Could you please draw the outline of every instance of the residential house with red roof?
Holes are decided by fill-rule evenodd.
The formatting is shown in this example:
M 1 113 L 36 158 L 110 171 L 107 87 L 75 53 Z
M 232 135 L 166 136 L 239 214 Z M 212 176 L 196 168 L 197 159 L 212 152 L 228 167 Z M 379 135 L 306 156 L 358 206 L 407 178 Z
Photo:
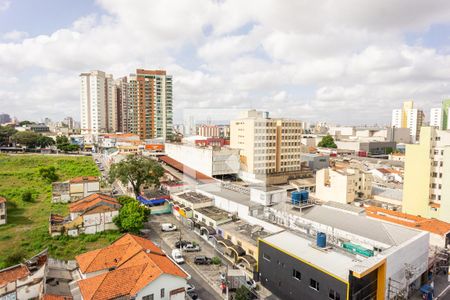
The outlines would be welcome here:
M 56 214 L 51 214 L 49 222 L 49 231 L 52 236 L 64 234 L 75 236 L 82 233 L 89 234 L 93 234 L 107 230 L 113 230 L 117 229 L 116 225 L 113 222 L 113 218 L 118 215 L 121 207 L 118 201 L 114 198 L 104 194 L 96 193 L 83 198 L 70 204 L 69 207 L 70 215 L 66 217 Z
M 144 238 L 129 234 L 125 234 L 109 246 L 82 254 L 76 257 L 82 279 L 78 281 L 79 291 L 83 300 L 124 299 L 160 299 L 181 300 L 185 299 L 188 274 L 151 241 Z
M 0 270 L 0 299 L 39 299 L 44 293 L 46 270 L 48 257 L 46 249 L 40 253 L 23 263 Z

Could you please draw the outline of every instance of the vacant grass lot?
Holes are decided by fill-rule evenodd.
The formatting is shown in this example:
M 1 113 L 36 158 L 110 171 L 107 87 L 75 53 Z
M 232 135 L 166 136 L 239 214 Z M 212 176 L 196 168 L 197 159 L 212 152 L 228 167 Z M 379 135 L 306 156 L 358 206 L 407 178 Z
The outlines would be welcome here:
M 65 214 L 69 213 L 67 204 L 51 204 L 51 184 L 40 177 L 39 172 L 40 167 L 55 166 L 60 182 L 78 176 L 98 176 L 99 172 L 91 157 L 42 155 L 0 155 L 0 195 L 7 199 L 7 224 L 0 226 L 0 268 L 14 264 L 23 257 L 29 257 L 48 247 L 51 257 L 63 259 L 72 259 L 79 253 L 105 246 L 118 237 L 119 233 L 111 232 L 94 235 L 71 238 L 65 236 L 53 238 L 48 234 L 48 220 L 50 212 Z M 26 191 L 30 191 L 34 197 L 32 202 L 22 202 L 22 194 Z

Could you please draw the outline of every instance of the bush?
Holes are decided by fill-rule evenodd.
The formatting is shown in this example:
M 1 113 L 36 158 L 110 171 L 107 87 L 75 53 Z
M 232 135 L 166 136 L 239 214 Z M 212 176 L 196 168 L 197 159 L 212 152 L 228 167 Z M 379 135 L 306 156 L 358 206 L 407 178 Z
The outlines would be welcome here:
M 58 180 L 58 176 L 56 173 L 56 168 L 53 166 L 49 166 L 51 167 L 41 167 L 39 170 L 39 175 L 45 180 L 50 183 Z
M 27 202 L 33 202 L 33 196 L 31 192 L 30 191 L 26 191 L 22 193 L 22 201 Z
M 211 259 L 212 264 L 216 265 L 220 265 L 222 262 L 220 258 L 216 256 Z
M 121 205 L 123 206 L 128 203 L 131 202 L 137 201 L 136 199 L 128 196 L 122 195 L 123 196 L 119 196 L 116 198 Z
M 24 260 L 25 256 L 24 252 L 21 250 L 16 250 L 6 257 L 5 263 L 10 266 L 15 265 L 20 263 Z

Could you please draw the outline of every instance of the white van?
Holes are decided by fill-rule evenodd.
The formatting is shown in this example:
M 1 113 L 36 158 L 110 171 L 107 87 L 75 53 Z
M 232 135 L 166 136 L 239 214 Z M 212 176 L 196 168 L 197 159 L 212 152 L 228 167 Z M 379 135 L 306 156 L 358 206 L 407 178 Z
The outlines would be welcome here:
M 172 252 L 172 257 L 175 262 L 179 264 L 183 264 L 185 261 L 181 252 L 179 249 L 173 249 Z
M 174 224 L 170 223 L 162 223 L 161 225 L 161 229 L 163 232 L 170 231 L 176 231 L 177 229 L 177 228 Z

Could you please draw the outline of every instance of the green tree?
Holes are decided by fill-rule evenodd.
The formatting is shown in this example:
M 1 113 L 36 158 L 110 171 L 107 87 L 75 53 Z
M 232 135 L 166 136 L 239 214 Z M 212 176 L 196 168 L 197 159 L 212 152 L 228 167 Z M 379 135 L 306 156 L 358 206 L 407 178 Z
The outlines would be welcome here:
M 136 199 L 125 195 L 121 195 L 116 198 L 121 205 L 123 206 L 127 203 L 130 202 L 137 201 Z
M 29 148 L 33 148 L 37 146 L 38 142 L 39 139 L 41 135 L 37 133 L 30 131 L 22 131 L 24 132 L 19 132 L 15 133 L 12 137 L 13 141 L 23 146 L 25 146 Z
M 385 152 L 387 154 L 392 154 L 394 151 L 395 150 L 391 147 L 386 147 Z
M 70 144 L 70 142 L 67 136 L 57 136 L 56 139 L 56 143 L 59 147 L 59 145 Z
M 332 136 L 328 134 L 327 136 L 323 137 L 321 141 L 318 143 L 318 147 L 331 148 L 337 148 L 337 145 L 336 145 Z
M 79 145 L 73 144 L 71 144 L 67 136 L 58 136 L 56 137 L 56 141 L 57 149 L 58 149 L 65 152 L 70 152 L 79 151 L 80 148 Z
M 19 126 L 25 126 L 33 124 L 37 124 L 36 123 L 31 121 L 25 120 L 20 122 L 19 121 Z
M 17 132 L 13 127 L 9 126 L 0 126 L 0 145 L 8 145 L 10 141 L 10 138 Z
M 55 142 L 51 137 L 43 136 L 45 135 L 40 135 L 40 138 L 39 136 L 36 143 L 37 145 L 38 146 L 42 148 L 46 148 L 47 147 L 55 144 Z
M 51 166 L 47 167 L 42 167 L 39 169 L 39 173 L 41 177 L 49 183 L 54 182 L 58 180 L 58 176 L 56 173 L 56 169 L 54 166 Z
M 138 233 L 140 229 L 142 229 L 145 223 L 150 212 L 151 211 L 137 201 L 133 199 L 135 201 L 130 201 L 125 203 L 120 210 L 118 216 L 114 218 L 114 222 L 119 229 L 126 232 Z
M 112 184 L 116 179 L 121 181 L 125 186 L 129 183 L 132 185 L 135 195 L 139 197 L 142 185 L 155 186 L 159 186 L 159 181 L 164 173 L 164 169 L 157 161 L 143 157 L 130 155 L 125 159 L 111 166 L 109 173 L 109 180 Z
M 250 292 L 248 288 L 246 286 L 242 285 L 237 289 L 236 288 L 235 298 L 233 299 L 238 300 L 247 300 L 251 299 L 250 296 Z

